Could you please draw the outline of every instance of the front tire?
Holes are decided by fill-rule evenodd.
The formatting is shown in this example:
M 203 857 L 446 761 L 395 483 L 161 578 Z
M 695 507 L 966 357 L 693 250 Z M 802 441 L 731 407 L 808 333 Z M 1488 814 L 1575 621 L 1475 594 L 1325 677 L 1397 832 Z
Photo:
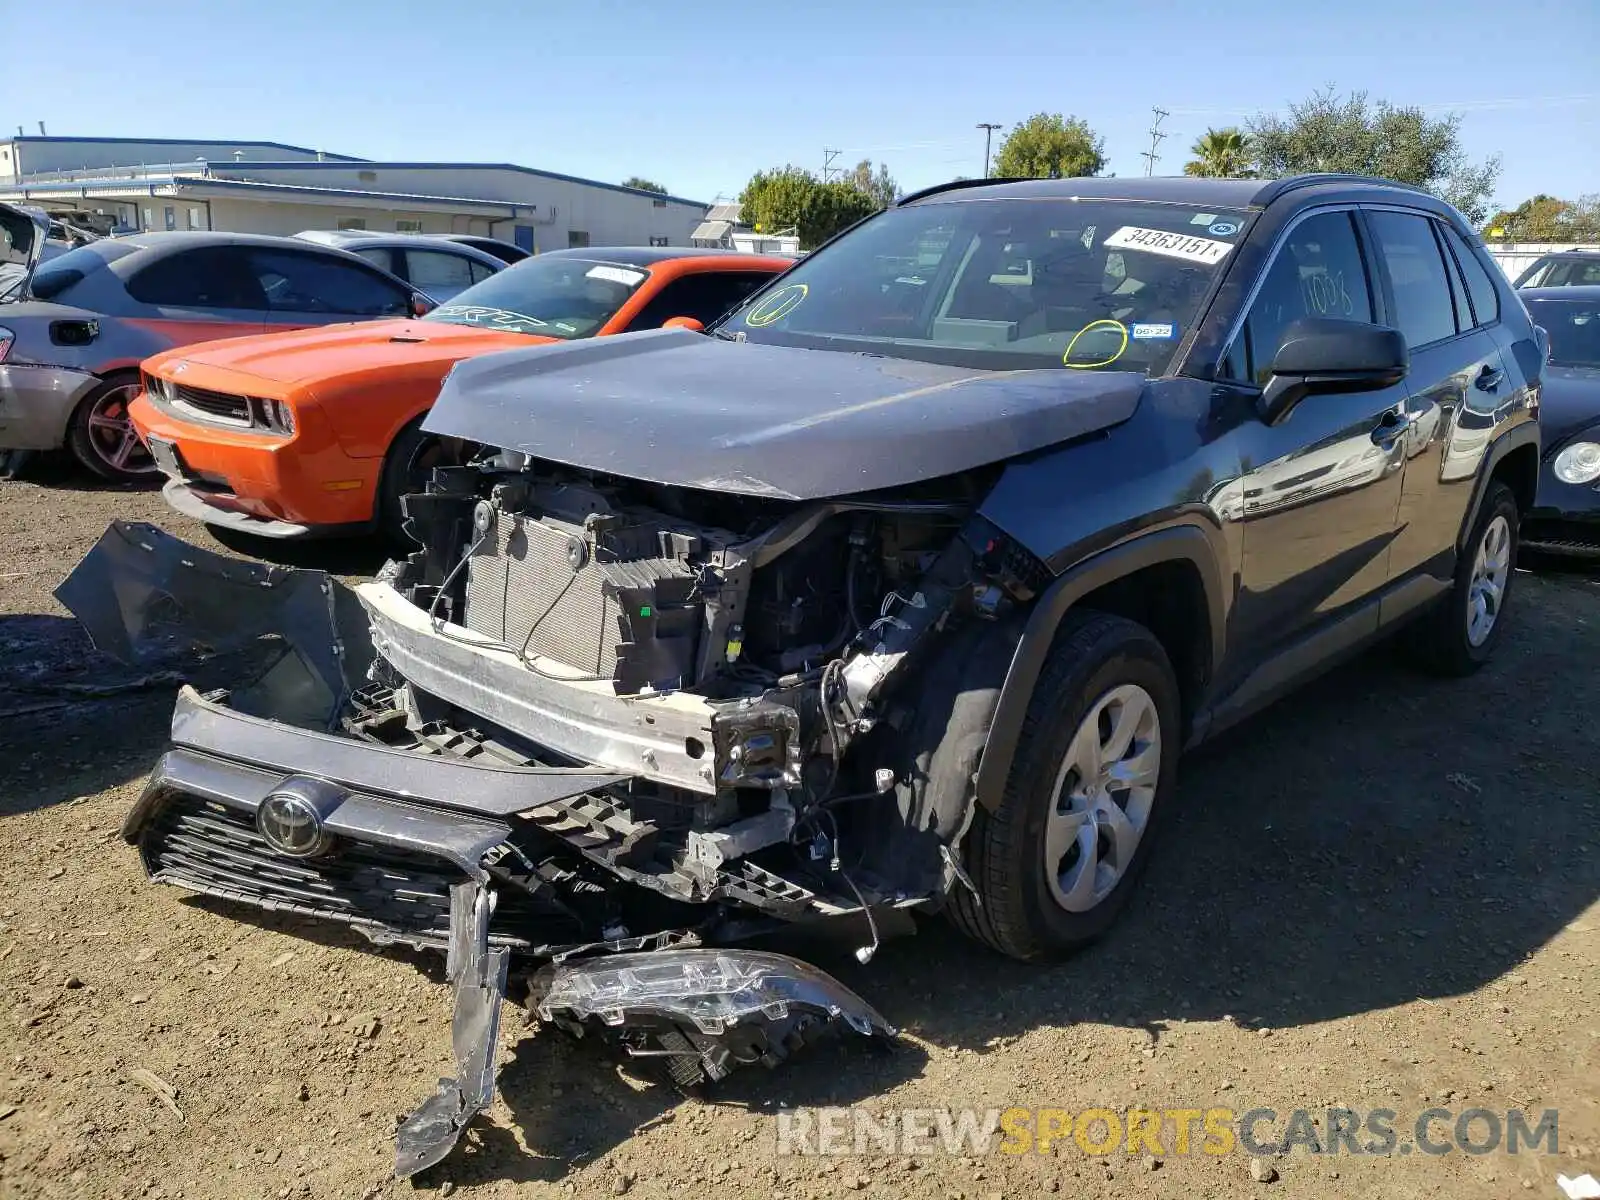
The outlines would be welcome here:
M 1519 537 L 1520 512 L 1514 494 L 1505 484 L 1491 481 L 1459 562 L 1451 589 L 1427 614 L 1418 620 L 1417 637 L 1408 642 L 1419 665 L 1432 672 L 1447 677 L 1462 677 L 1477 671 L 1489 660 L 1505 629 L 1505 616 L 1514 579 Z
M 388 452 L 381 475 L 375 515 L 379 534 L 397 550 L 408 552 L 416 549 L 416 543 L 404 530 L 404 514 L 401 501 L 405 495 L 423 491 L 432 468 L 434 453 L 441 445 L 439 439 L 423 432 L 419 418 L 397 435 Z
M 137 396 L 141 386 L 137 375 L 124 373 L 110 376 L 79 404 L 70 421 L 67 440 L 69 449 L 80 464 L 101 478 L 116 482 L 145 482 L 159 478 L 159 469 L 128 418 L 128 407 Z
M 957 928 L 1006 955 L 1026 961 L 1069 953 L 1103 934 L 1126 904 L 1146 862 L 1156 833 L 1171 811 L 1181 737 L 1179 689 L 1166 651 L 1150 631 L 1130 620 L 1101 612 L 1069 613 L 1056 638 L 1034 692 L 1004 792 L 995 811 L 977 807 L 964 844 L 965 865 L 977 895 L 958 884 L 948 910 Z

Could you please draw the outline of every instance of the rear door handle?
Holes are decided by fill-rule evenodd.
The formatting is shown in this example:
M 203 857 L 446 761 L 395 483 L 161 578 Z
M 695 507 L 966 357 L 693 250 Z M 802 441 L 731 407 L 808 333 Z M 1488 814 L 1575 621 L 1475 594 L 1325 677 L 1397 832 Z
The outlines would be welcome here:
M 1391 448 L 1398 438 L 1403 435 L 1412 423 L 1411 418 L 1403 413 L 1392 410 L 1385 413 L 1379 423 L 1371 432 L 1371 439 L 1375 445 L 1385 449 Z
M 1492 393 L 1497 390 L 1503 378 L 1503 373 L 1500 369 L 1485 363 L 1474 381 L 1474 386 L 1479 390 Z

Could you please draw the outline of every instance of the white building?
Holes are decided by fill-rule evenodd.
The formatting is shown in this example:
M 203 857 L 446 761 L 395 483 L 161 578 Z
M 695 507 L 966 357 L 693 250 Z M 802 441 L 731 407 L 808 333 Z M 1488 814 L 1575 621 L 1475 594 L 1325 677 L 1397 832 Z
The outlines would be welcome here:
M 272 142 L 18 136 L 0 143 L 0 201 L 32 203 L 53 211 L 80 210 L 105 214 L 122 230 L 205 229 L 286 235 L 309 229 L 365 229 L 384 232 L 471 233 L 498 237 L 537 251 L 588 245 L 688 245 L 708 206 L 696 201 L 505 163 L 380 162 Z
M 742 223 L 740 203 L 717 203 L 705 213 L 705 218 L 691 233 L 691 244 L 698 247 L 710 247 L 734 249 L 744 253 L 799 256 L 799 235 L 793 230 L 759 233 Z

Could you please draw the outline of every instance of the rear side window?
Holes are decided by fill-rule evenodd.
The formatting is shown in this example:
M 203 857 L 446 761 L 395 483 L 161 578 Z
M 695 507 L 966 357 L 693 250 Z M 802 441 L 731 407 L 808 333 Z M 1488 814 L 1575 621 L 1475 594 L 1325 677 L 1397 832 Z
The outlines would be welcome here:
M 1576 286 L 1600 284 L 1600 260 L 1573 259 L 1554 263 L 1549 269 L 1548 273 L 1542 282 L 1542 286 Z
M 383 270 L 398 275 L 402 274 L 400 266 L 397 260 L 397 252 L 385 247 L 361 247 L 353 251 L 358 255 Z
M 1270 368 L 1290 325 L 1299 319 L 1323 317 L 1371 323 L 1375 316 L 1367 272 L 1349 211 L 1314 214 L 1294 227 L 1267 270 L 1238 339 L 1225 358 L 1221 369 L 1224 377 L 1251 380 L 1263 387 L 1270 377 Z
M 1454 336 L 1457 332 L 1450 278 L 1430 218 L 1415 214 L 1378 210 L 1367 215 L 1378 244 L 1378 253 L 1387 270 L 1394 295 L 1395 312 L 1393 322 L 1412 349 Z
M 40 262 L 36 268 L 29 287 L 30 295 L 41 300 L 51 300 L 60 296 L 94 271 L 102 269 L 107 263 L 134 251 L 133 247 L 115 247 L 120 253 L 107 253 L 108 248 L 83 246 L 70 250 Z
M 747 271 L 698 273 L 682 276 L 665 285 L 628 324 L 628 331 L 658 328 L 667 320 L 679 316 L 692 317 L 707 325 L 744 300 L 751 292 L 771 278 L 770 274 Z
M 409 312 L 410 296 L 401 286 L 353 263 L 309 253 L 271 249 L 251 249 L 251 265 L 271 311 L 366 317 L 403 315 Z
M 1499 319 L 1499 294 L 1494 282 L 1482 260 L 1456 231 L 1448 226 L 1440 225 L 1441 230 L 1461 270 L 1470 297 L 1476 326 L 1490 325 Z
M 443 252 L 407 249 L 406 256 L 408 270 L 407 277 L 413 286 L 431 294 L 453 296 L 471 285 L 474 281 L 471 271 L 472 261 L 465 256 Z
M 265 302 L 259 285 L 250 272 L 248 259 L 239 247 L 203 247 L 167 255 L 138 270 L 126 280 L 125 287 L 131 297 L 139 302 L 153 305 L 221 309 L 263 310 Z

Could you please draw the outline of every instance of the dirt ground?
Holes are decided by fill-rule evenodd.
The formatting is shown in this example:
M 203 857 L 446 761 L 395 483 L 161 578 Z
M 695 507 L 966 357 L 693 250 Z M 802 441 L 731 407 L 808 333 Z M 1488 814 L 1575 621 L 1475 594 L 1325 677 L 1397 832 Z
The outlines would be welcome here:
M 163 744 L 172 686 L 86 700 L 41 685 L 94 679 L 90 653 L 49 593 L 113 518 L 147 519 L 218 549 L 202 528 L 171 515 L 152 491 L 93 488 L 68 469 L 47 465 L 32 482 L 0 483 L 0 712 L 0 843 L 0 1196 L 102 1198 L 504 1196 L 992 1197 L 1560 1197 L 1555 1177 L 1600 1169 L 1600 576 L 1519 574 L 1512 626 L 1494 665 L 1470 682 L 1443 684 L 1412 675 L 1381 650 L 1323 680 L 1185 763 L 1183 808 L 1114 935 L 1068 963 L 1033 969 L 999 960 L 931 921 L 862 968 L 845 953 L 825 963 L 906 1032 L 901 1048 L 877 1055 L 858 1044 L 819 1048 L 779 1071 L 737 1074 L 701 1104 L 621 1073 L 599 1049 L 532 1028 L 512 1009 L 502 1036 L 501 1096 L 451 1159 L 410 1183 L 390 1179 L 393 1127 L 450 1069 L 448 996 L 431 959 L 373 952 L 340 930 L 256 915 L 147 884 L 117 828 Z M 1402 1143 L 1422 1109 L 1559 1110 L 1559 1152 L 1366 1156 L 1289 1153 L 1252 1166 L 1249 1153 L 1086 1156 L 1069 1138 L 1044 1155 L 795 1157 L 775 1153 L 779 1106 L 860 1104 L 877 1113 L 892 1108 L 1106 1107 L 1395 1110 Z M 293 561 L 365 572 L 382 558 L 370 545 L 296 550 Z

